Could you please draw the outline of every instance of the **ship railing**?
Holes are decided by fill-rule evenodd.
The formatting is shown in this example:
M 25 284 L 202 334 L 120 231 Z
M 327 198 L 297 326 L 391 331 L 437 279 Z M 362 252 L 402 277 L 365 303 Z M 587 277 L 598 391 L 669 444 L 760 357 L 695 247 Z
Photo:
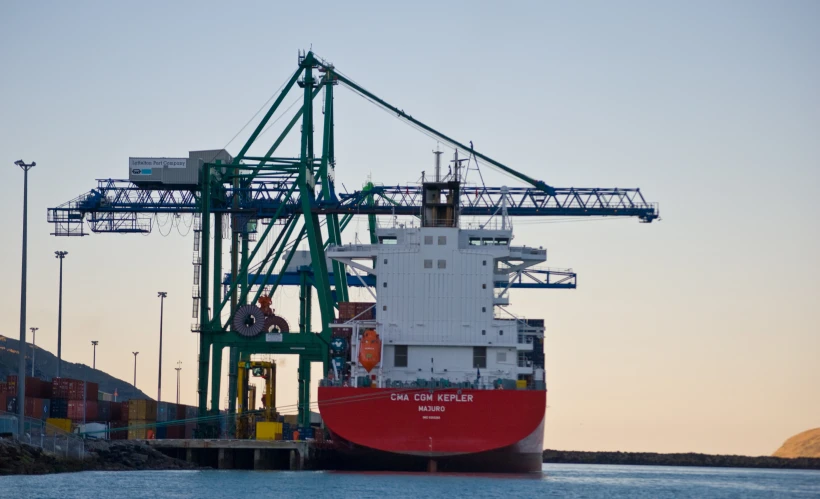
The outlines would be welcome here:
M 507 390 L 523 389 L 532 390 L 539 389 L 543 390 L 543 386 L 528 384 L 526 388 L 517 388 L 516 380 L 489 376 L 481 376 L 477 380 L 469 381 L 451 381 L 444 379 L 419 379 L 415 381 L 404 381 L 385 379 L 384 388 L 412 390 L 440 390 L 455 389 L 488 390 L 509 389 Z M 369 377 L 363 376 L 359 380 L 322 379 L 318 382 L 320 387 L 348 387 L 369 388 L 375 386 L 375 383 L 368 384 L 365 380 Z

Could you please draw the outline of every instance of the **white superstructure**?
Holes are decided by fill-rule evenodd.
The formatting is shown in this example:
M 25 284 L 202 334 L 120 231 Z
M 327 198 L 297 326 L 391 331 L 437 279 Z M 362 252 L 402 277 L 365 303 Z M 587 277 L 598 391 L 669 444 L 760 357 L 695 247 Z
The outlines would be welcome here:
M 533 362 L 533 344 L 542 345 L 543 321 L 525 321 L 515 318 L 498 307 L 509 305 L 510 274 L 546 261 L 546 250 L 511 245 L 513 235 L 505 221 L 501 230 L 477 229 L 460 229 L 453 201 L 458 199 L 458 182 L 424 183 L 425 205 L 421 228 L 398 227 L 377 229 L 378 244 L 333 246 L 329 247 L 326 255 L 361 273 L 374 274 L 376 283 L 375 328 L 382 340 L 383 348 L 378 374 L 380 386 L 386 380 L 405 383 L 423 379 L 448 380 L 452 382 L 476 381 L 478 374 L 484 380 L 512 380 L 543 381 L 543 360 Z M 352 358 L 355 378 L 357 335 L 354 334 Z

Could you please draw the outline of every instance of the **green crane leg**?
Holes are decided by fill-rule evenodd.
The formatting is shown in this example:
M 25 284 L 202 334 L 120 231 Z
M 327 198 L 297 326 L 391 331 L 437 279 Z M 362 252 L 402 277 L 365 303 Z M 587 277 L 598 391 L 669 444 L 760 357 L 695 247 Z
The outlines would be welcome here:
M 309 277 L 309 271 L 305 270 L 300 270 L 300 322 L 299 320 L 300 333 L 311 333 L 312 297 L 312 286 Z
M 220 344 L 214 344 L 212 353 L 211 374 L 211 414 L 219 414 L 219 400 L 221 389 L 222 361 L 223 348 Z
M 304 355 L 299 355 L 298 380 L 299 388 L 298 411 L 298 424 L 301 428 L 310 426 L 310 405 L 311 361 Z
M 239 359 L 239 347 L 229 347 L 229 356 L 228 397 L 228 410 L 229 414 L 234 414 L 236 411 L 237 385 L 236 387 L 237 379 L 237 367 Z
M 221 324 L 221 320 L 217 316 L 221 301 L 222 263 L 222 245 L 223 223 L 223 214 L 215 214 L 214 219 L 214 226 L 213 265 L 212 303 L 211 312 L 213 316 L 215 324 Z M 201 305 L 207 307 L 207 302 Z
M 198 361 L 198 412 L 200 417 L 207 415 L 207 401 L 208 379 L 211 340 L 209 323 L 210 319 L 208 312 L 209 292 L 210 228 L 211 167 L 202 167 L 201 212 L 202 229 L 200 233 L 201 241 L 200 245 L 202 258 L 200 268 L 201 273 L 200 286 L 200 353 Z

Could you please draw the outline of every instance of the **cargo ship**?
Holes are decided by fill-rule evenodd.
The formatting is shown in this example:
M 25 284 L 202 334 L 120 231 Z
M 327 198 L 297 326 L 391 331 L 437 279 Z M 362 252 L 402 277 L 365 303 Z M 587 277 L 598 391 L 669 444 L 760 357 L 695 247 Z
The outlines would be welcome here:
M 459 226 L 459 200 L 462 184 L 456 175 L 440 177 L 438 165 L 433 180 L 422 184 L 423 201 L 419 224 L 397 224 L 376 229 L 377 243 L 329 246 L 326 256 L 370 277 L 375 303 L 341 303 L 331 343 L 331 369 L 318 388 L 319 410 L 337 451 L 343 454 L 339 465 L 350 469 L 492 472 L 535 472 L 541 470 L 546 400 L 543 339 L 544 320 L 515 318 L 507 310 L 511 274 L 546 261 L 546 250 L 512 245 L 513 235 L 505 207 L 488 222 L 474 228 Z

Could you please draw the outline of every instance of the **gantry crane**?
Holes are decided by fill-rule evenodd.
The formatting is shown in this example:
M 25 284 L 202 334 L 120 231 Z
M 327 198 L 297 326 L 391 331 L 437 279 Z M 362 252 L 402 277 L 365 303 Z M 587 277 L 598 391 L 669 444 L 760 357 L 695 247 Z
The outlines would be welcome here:
M 646 202 L 639 188 L 557 188 L 525 175 L 434 129 L 358 85 L 310 51 L 299 55 L 298 66 L 235 157 L 222 150 L 199 160 L 199 175 L 194 186 L 142 185 L 125 180 L 99 179 L 96 188 L 47 212 L 56 236 L 84 236 L 86 224 L 93 233 L 150 233 L 157 214 L 191 214 L 195 220 L 195 279 L 193 332 L 199 333 L 198 403 L 200 416 L 206 416 L 210 369 L 211 412 L 218 412 L 223 348 L 230 348 L 230 372 L 235 376 L 237 363 L 257 353 L 299 354 L 299 423 L 309 425 L 310 362 L 322 362 L 326 373 L 329 366 L 328 346 L 337 303 L 348 300 L 348 286 L 373 286 L 368 279 L 348 274 L 342 262 L 327 263 L 325 247 L 342 243 L 341 233 L 355 215 L 368 215 L 371 241 L 375 243 L 375 228 L 377 216 L 419 216 L 422 204 L 420 185 L 367 185 L 351 193 L 338 193 L 335 188 L 334 121 L 334 87 L 341 84 L 467 158 L 515 177 L 524 185 L 515 187 L 470 186 L 460 191 L 461 216 L 491 217 L 503 210 L 508 216 L 523 217 L 635 217 L 647 223 L 659 218 L 658 204 Z M 270 297 L 282 285 L 299 285 L 301 306 L 298 334 L 290 334 L 286 323 L 258 313 L 260 298 Z M 263 157 L 247 155 L 288 94 L 300 86 L 303 102 Z M 577 275 L 569 270 L 541 269 L 517 274 L 511 287 L 575 288 Z M 301 120 L 300 149 L 296 157 L 277 154 L 280 145 Z M 223 274 L 222 255 L 223 228 L 231 224 L 231 271 Z M 324 94 L 321 145 L 314 138 L 314 100 Z M 290 263 L 303 239 L 308 243 L 310 264 L 293 269 Z M 322 324 L 313 332 L 310 306 L 315 291 Z M 236 381 L 229 383 L 229 412 L 235 412 Z M 268 251 L 262 251 L 268 241 L 273 241 Z

